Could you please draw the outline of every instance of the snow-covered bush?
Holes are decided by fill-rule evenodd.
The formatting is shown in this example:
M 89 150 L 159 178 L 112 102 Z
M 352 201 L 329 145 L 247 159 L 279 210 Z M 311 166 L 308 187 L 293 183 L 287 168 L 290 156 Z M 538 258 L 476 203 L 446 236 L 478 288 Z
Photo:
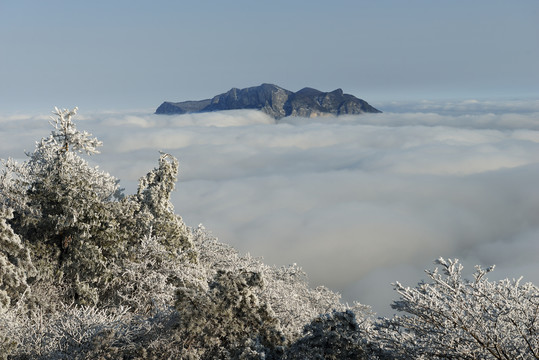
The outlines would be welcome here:
M 50 136 L 37 143 L 35 150 L 24 163 L 7 162 L 5 180 L 1 185 L 4 196 L 3 202 L 14 207 L 14 215 L 11 224 L 16 233 L 20 235 L 31 251 L 34 262 L 39 271 L 39 278 L 66 281 L 70 284 L 68 294 L 81 303 L 96 303 L 98 299 L 98 289 L 106 280 L 106 270 L 109 262 L 120 255 L 127 241 L 133 241 L 125 230 L 132 221 L 136 205 L 122 201 L 118 183 L 114 177 L 91 166 L 76 153 L 95 154 L 101 143 L 86 132 L 79 132 L 72 121 L 77 109 L 72 111 L 55 109 L 57 117 L 53 123 L 54 128 Z
M 321 315 L 304 327 L 304 336 L 298 340 L 287 349 L 286 359 L 291 360 L 296 360 L 309 359 L 316 360 L 367 359 L 368 355 L 365 338 L 365 324 L 359 324 L 353 311 L 349 310 L 342 312 L 335 312 Z
M 176 290 L 180 287 L 187 287 L 196 288 L 204 291 L 207 287 L 207 270 L 198 264 L 191 261 L 192 251 L 170 251 L 168 247 L 162 243 L 154 236 L 147 235 L 138 243 L 129 248 L 123 261 L 115 265 L 112 269 L 114 278 L 108 286 L 106 299 L 103 304 L 118 304 L 129 307 L 134 312 L 142 314 L 148 314 L 173 304 Z
M 14 233 L 7 221 L 13 217 L 12 210 L 0 206 L 0 315 L 19 299 L 28 289 L 27 277 L 35 275 L 35 269 L 31 261 L 29 251 L 22 244 L 19 236 Z
M 152 331 L 157 336 L 167 319 L 163 319 L 163 312 L 148 318 L 139 317 L 130 312 L 128 308 L 118 307 L 104 309 L 93 306 L 76 306 L 62 303 L 56 312 L 43 312 L 39 307 L 23 316 L 15 310 L 7 313 L 5 318 L 0 319 L 0 333 L 8 335 L 12 339 L 17 339 L 11 345 L 11 355 L 8 359 L 45 359 L 49 360 L 96 359 L 102 358 L 107 353 L 109 359 L 121 359 L 123 354 L 135 354 L 141 352 L 140 345 L 149 345 L 139 341 Z
M 271 266 L 263 263 L 262 259 L 247 255 L 240 255 L 237 250 L 227 244 L 221 242 L 200 224 L 199 228 L 193 229 L 193 243 L 199 256 L 199 262 L 208 272 L 207 278 L 211 279 L 219 270 L 225 270 L 234 273 L 245 271 L 260 273 L 264 280 L 264 287 L 256 287 L 252 289 L 263 302 L 271 305 L 272 310 L 279 321 L 283 332 L 288 340 L 292 341 L 301 336 L 304 326 L 319 315 L 336 311 L 345 311 L 349 307 L 340 302 L 340 295 L 322 286 L 314 288 L 309 286 L 307 275 L 295 264 L 281 267 Z M 368 310 L 363 306 L 356 305 L 352 308 L 363 316 L 367 316 Z
M 180 218 L 174 215 L 169 199 L 177 174 L 177 161 L 168 155 L 161 155 L 159 166 L 142 179 L 137 195 L 129 197 L 123 196 L 117 180 L 109 174 L 89 165 L 78 153 L 96 154 L 101 143 L 86 132 L 77 131 L 72 119 L 76 112 L 76 107 L 73 111 L 56 109 L 52 124 L 54 128 L 50 135 L 37 143 L 35 151 L 29 155 L 29 160 L 21 164 L 6 160 L 0 188 L 3 203 L 14 208 L 14 216 L 10 223 L 17 234 L 21 236 L 31 250 L 32 257 L 42 279 L 54 279 L 68 284 L 67 295 L 80 304 L 97 304 L 100 300 L 102 290 L 107 288 L 110 282 L 114 280 L 110 268 L 121 258 L 128 248 L 139 242 L 143 234 L 153 228 L 156 235 L 172 248 L 183 249 L 190 247 L 186 228 Z M 197 257 L 192 253 L 192 261 Z
M 395 309 L 408 314 L 381 321 L 377 332 L 373 333 L 383 353 L 388 354 L 393 358 L 413 359 L 539 359 L 539 288 L 531 283 L 521 284 L 519 280 L 488 281 L 486 276 L 493 268 L 481 269 L 478 265 L 471 281 L 462 278 L 462 265 L 456 260 L 447 260 L 440 258 L 435 262 L 441 266 L 442 272 L 437 269 L 426 272 L 431 281 L 430 283 L 421 283 L 415 288 L 405 287 L 396 282 L 395 287 L 401 298 L 391 306 Z
M 152 170 L 144 177 L 140 179 L 136 197 L 137 202 L 140 204 L 140 212 L 145 223 L 145 228 L 152 228 L 151 235 L 156 237 L 167 246 L 168 249 L 172 251 L 190 249 L 192 245 L 187 234 L 187 228 L 180 217 L 174 213 L 174 208 L 170 200 L 171 193 L 174 189 L 177 178 L 179 163 L 172 155 L 162 153 L 159 160 L 159 167 Z
M 180 322 L 179 335 L 184 341 L 185 352 L 194 358 L 207 359 L 273 358 L 284 344 L 285 339 L 280 330 L 280 326 L 269 305 L 265 303 L 261 303 L 259 297 L 253 292 L 253 288 L 260 288 L 264 286 L 264 281 L 260 273 L 247 271 L 231 272 L 220 270 L 209 285 L 209 289 L 205 292 L 190 288 L 181 287 L 176 292 L 176 307 L 180 315 Z

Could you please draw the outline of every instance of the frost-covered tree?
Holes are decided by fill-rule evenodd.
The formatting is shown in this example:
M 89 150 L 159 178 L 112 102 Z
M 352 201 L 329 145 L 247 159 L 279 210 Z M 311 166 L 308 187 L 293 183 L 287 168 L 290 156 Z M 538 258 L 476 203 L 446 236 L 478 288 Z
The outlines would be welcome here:
M 304 336 L 298 340 L 288 348 L 285 358 L 289 360 L 300 360 L 304 359 L 321 360 L 346 360 L 344 359 L 354 360 L 367 359 L 368 355 L 365 337 L 366 324 L 359 324 L 353 311 L 347 310 L 343 312 L 334 312 L 321 315 L 304 327 Z
M 54 128 L 50 135 L 37 143 L 34 151 L 24 163 L 19 164 L 11 160 L 6 161 L 0 184 L 1 202 L 14 209 L 14 216 L 10 223 L 16 233 L 29 245 L 35 265 L 39 268 L 40 277 L 65 282 L 73 299 L 82 304 L 96 304 L 114 279 L 110 269 L 113 263 L 122 260 L 127 249 L 138 242 L 150 230 L 164 242 L 180 249 L 189 247 L 186 228 L 181 219 L 173 214 L 169 200 L 177 172 L 177 161 L 170 156 L 161 156 L 159 167 L 143 178 L 137 196 L 124 197 L 117 180 L 109 174 L 89 165 L 79 154 L 93 155 L 97 153 L 101 142 L 86 132 L 77 130 L 73 121 L 76 110 L 60 110 L 56 108 L 51 123 Z
M 0 206 L 0 314 L 7 310 L 11 304 L 16 302 L 20 297 L 28 288 L 27 277 L 35 275 L 35 269 L 31 261 L 29 251 L 22 244 L 19 236 L 15 234 L 7 221 L 13 217 L 11 210 Z
M 177 290 L 176 307 L 180 316 L 179 336 L 184 340 L 184 347 L 187 356 L 203 359 L 265 359 L 276 358 L 285 340 L 280 329 L 279 323 L 268 304 L 262 303 L 252 289 L 263 287 L 264 282 L 260 273 L 245 271 L 235 273 L 224 271 L 219 271 L 211 283 L 207 292 L 196 291 L 196 289 L 182 287 Z
M 147 235 L 138 243 L 130 247 L 125 254 L 127 259 L 115 265 L 112 269 L 114 279 L 109 286 L 107 301 L 111 304 L 118 304 L 129 307 L 132 311 L 142 314 L 148 314 L 173 305 L 176 291 L 179 287 L 189 287 L 205 291 L 207 287 L 208 271 L 197 263 L 192 261 L 192 253 L 188 251 L 179 252 L 171 250 L 154 236 Z
M 194 246 L 198 255 L 198 261 L 206 270 L 207 274 L 206 278 L 211 279 L 218 271 L 223 270 L 233 273 L 248 271 L 259 273 L 264 277 L 264 287 L 256 287 L 252 289 L 263 302 L 269 304 L 280 323 L 281 329 L 289 341 L 293 341 L 301 336 L 303 327 L 321 314 L 347 310 L 349 307 L 340 301 L 340 294 L 334 292 L 325 287 L 321 286 L 314 288 L 309 285 L 307 274 L 296 264 L 279 267 L 267 265 L 259 258 L 254 257 L 248 254 L 242 255 L 231 246 L 220 241 L 201 225 L 192 230 Z M 351 309 L 363 318 L 370 315 L 367 307 L 355 304 Z
M 187 228 L 180 217 L 174 213 L 174 208 L 170 200 L 171 193 L 174 189 L 177 178 L 179 164 L 177 160 L 169 154 L 162 153 L 159 159 L 159 166 L 140 179 L 136 199 L 140 206 L 141 219 L 145 222 L 145 227 L 152 229 L 151 235 L 155 236 L 171 250 L 185 250 L 191 248 L 192 245 L 188 236 Z
M 374 333 L 382 353 L 391 358 L 418 359 L 539 359 L 539 288 L 531 283 L 521 284 L 520 280 L 487 281 L 486 275 L 494 268 L 482 269 L 478 265 L 471 281 L 462 278 L 462 265 L 456 260 L 447 260 L 440 258 L 436 262 L 442 269 L 441 274 L 438 269 L 426 271 L 431 283 L 421 283 L 415 288 L 405 287 L 397 282 L 395 287 L 401 298 L 391 306 L 395 309 L 409 314 L 388 319 L 378 324 L 378 332 Z
M 94 303 L 98 301 L 98 288 L 106 281 L 106 270 L 109 262 L 120 254 L 127 241 L 132 241 L 129 232 L 123 231 L 133 225 L 133 215 L 137 209 L 137 205 L 122 199 L 117 180 L 109 174 L 89 165 L 78 153 L 96 154 L 101 143 L 86 132 L 77 131 L 72 119 L 77 110 L 60 110 L 56 108 L 54 113 L 56 117 L 51 122 L 54 128 L 50 135 L 37 143 L 34 152 L 28 155 L 29 159 L 23 164 L 7 161 L 2 183 L 3 201 L 14 208 L 14 217 L 11 222 L 13 229 L 27 242 L 41 277 L 64 279 L 70 284 L 71 294 L 76 301 Z

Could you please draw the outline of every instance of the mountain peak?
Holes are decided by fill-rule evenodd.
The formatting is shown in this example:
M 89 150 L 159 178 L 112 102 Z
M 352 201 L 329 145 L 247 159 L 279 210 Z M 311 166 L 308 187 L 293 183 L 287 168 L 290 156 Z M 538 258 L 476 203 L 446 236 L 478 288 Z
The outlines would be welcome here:
M 233 88 L 226 92 L 205 100 L 177 102 L 165 102 L 157 108 L 156 114 L 179 114 L 207 112 L 240 109 L 255 109 L 260 110 L 277 119 L 287 116 L 312 117 L 327 115 L 337 115 L 371 113 L 377 113 L 381 112 L 370 105 L 365 101 L 349 94 L 345 94 L 340 88 L 330 92 L 325 92 L 312 88 L 306 87 L 294 93 L 290 91 L 273 84 L 265 83 L 258 86 L 241 89 Z

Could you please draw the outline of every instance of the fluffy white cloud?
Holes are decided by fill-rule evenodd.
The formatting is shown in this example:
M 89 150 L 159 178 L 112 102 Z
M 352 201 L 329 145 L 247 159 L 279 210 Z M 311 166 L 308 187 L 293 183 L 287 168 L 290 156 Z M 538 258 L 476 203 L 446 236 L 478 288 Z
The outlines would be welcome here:
M 163 116 L 144 114 L 84 114 L 78 124 L 104 141 L 103 153 L 91 160 L 121 179 L 128 192 L 135 190 L 137 178 L 156 165 L 159 150 L 170 152 L 180 159 L 180 180 L 173 198 L 177 211 L 192 227 L 201 222 L 223 241 L 272 263 L 281 264 L 298 263 L 307 271 L 312 281 L 342 292 L 347 301 L 357 300 L 374 306 L 380 313 L 387 314 L 393 294 L 390 283 L 396 280 L 413 285 L 421 279 L 423 267 L 431 267 L 431 261 L 439 256 L 460 258 L 468 265 L 497 263 L 499 277 L 523 277 L 539 284 L 538 242 L 539 228 L 539 192 L 535 189 L 539 175 L 539 119 L 536 102 L 506 104 L 507 111 L 500 105 L 490 112 L 487 102 L 467 101 L 455 105 L 455 114 L 450 113 L 450 105 L 433 103 L 404 107 L 398 112 L 370 115 L 310 119 L 286 118 L 277 122 L 258 111 L 239 111 L 179 116 Z M 21 145 L 31 134 L 35 140 L 48 133 L 47 124 L 40 118 L 0 118 L 2 125 L 2 157 L 21 157 Z

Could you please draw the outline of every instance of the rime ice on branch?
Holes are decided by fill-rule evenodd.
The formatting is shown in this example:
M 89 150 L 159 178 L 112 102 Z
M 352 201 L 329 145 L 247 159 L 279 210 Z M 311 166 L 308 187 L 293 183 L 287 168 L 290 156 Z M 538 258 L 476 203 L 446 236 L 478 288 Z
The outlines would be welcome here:
M 378 343 L 397 358 L 457 359 L 539 359 L 539 288 L 531 283 L 522 284 L 520 279 L 514 280 L 488 281 L 486 275 L 493 270 L 493 266 L 486 269 L 477 266 L 472 281 L 462 278 L 463 266 L 456 260 L 439 258 L 436 262 L 441 268 L 441 274 L 438 268 L 426 271 L 431 283 L 421 283 L 415 288 L 405 287 L 398 282 L 393 285 L 402 298 L 391 305 L 394 309 L 408 314 L 384 321 L 375 335 Z
M 94 154 L 99 153 L 97 147 L 102 146 L 102 142 L 95 138 L 91 138 L 91 135 L 85 131 L 81 132 L 77 130 L 71 118 L 77 113 L 78 108 L 76 107 L 72 110 L 65 109 L 61 110 L 55 107 L 55 111 L 52 112 L 57 116 L 51 118 L 50 124 L 54 126 L 55 130 L 52 131 L 50 140 L 56 143 L 61 149 L 64 152 L 71 150 L 79 152 L 85 152 L 88 154 Z

